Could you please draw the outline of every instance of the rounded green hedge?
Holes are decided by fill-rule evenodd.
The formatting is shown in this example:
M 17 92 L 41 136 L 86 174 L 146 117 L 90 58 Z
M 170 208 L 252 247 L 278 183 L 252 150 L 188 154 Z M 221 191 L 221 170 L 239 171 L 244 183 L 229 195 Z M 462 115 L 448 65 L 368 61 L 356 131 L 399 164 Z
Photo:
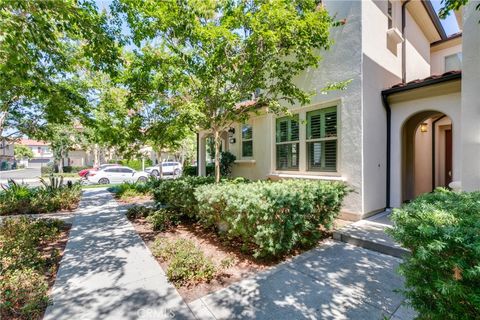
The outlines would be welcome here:
M 444 189 L 437 189 L 434 193 L 424 194 L 402 208 L 394 210 L 392 217 L 395 226 L 388 232 L 405 247 L 411 250 L 411 256 L 407 257 L 400 267 L 400 273 L 405 276 L 406 282 L 403 292 L 419 315 L 420 319 L 480 319 L 480 192 L 466 193 L 459 193 L 448 191 Z

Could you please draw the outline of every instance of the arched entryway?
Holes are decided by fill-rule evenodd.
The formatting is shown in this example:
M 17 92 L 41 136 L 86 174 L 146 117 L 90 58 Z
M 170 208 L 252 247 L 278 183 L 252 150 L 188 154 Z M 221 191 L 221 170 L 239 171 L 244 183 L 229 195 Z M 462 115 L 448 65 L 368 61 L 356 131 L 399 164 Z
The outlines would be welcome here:
M 452 180 L 453 164 L 452 119 L 440 111 L 430 110 L 417 113 L 408 118 L 404 123 L 402 130 L 402 202 L 408 201 L 423 193 L 430 192 L 439 187 L 447 187 Z

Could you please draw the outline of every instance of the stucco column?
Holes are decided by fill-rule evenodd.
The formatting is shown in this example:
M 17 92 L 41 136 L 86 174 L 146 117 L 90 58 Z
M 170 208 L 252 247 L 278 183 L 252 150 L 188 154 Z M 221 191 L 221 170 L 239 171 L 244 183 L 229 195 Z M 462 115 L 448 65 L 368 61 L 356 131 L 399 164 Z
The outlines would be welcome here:
M 206 139 L 205 135 L 201 134 L 199 136 L 199 153 L 197 161 L 198 175 L 201 176 L 206 176 Z
M 480 100 L 477 95 L 480 91 L 480 39 L 479 35 L 480 29 L 480 12 L 475 10 L 475 6 L 479 3 L 471 1 L 465 8 L 463 32 L 463 43 L 462 47 L 463 55 L 462 86 L 462 111 L 461 118 L 462 160 L 461 181 L 462 189 L 466 191 L 480 190 Z

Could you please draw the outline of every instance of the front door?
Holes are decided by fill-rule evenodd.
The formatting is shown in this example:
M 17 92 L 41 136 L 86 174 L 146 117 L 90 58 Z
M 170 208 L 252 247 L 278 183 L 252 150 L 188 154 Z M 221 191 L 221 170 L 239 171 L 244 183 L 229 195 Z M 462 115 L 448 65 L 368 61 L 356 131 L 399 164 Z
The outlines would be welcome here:
M 452 181 L 452 130 L 450 129 L 445 131 L 445 186 L 449 187 L 448 186 Z

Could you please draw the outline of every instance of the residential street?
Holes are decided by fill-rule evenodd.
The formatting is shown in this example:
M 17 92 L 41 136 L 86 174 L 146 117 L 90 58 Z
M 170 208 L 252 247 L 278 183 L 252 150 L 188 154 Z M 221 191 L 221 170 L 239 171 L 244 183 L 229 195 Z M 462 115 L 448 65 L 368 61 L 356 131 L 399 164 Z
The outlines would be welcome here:
M 26 179 L 33 179 L 37 178 L 41 175 L 41 171 L 39 167 L 37 168 L 29 168 L 16 170 L 6 171 L 0 171 L 0 181 L 11 179 L 17 180 Z

